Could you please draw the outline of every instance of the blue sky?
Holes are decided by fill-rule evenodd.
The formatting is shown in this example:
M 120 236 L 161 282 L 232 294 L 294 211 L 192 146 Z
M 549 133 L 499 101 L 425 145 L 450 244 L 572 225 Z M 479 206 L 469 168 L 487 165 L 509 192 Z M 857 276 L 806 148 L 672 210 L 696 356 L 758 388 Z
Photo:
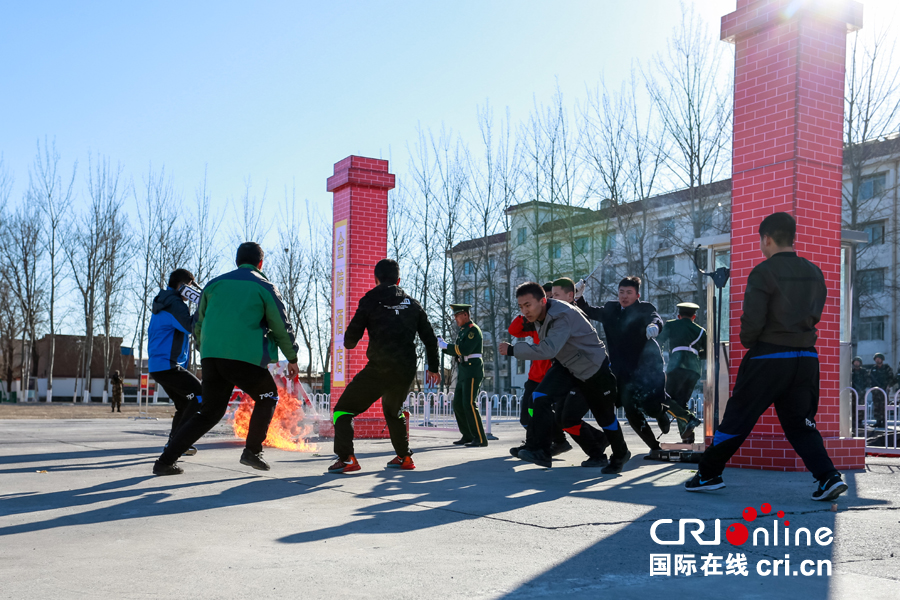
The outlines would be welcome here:
M 663 47 L 682 10 L 676 0 L 593 1 L 315 2 L 25 2 L 2 0 L 0 8 L 0 150 L 17 181 L 13 199 L 22 197 L 38 137 L 55 137 L 65 166 L 78 158 L 83 182 L 88 152 L 105 155 L 121 163 L 138 184 L 149 164 L 166 167 L 187 199 L 191 199 L 207 165 L 212 196 L 219 205 L 242 193 L 245 179 L 250 177 L 257 192 L 268 186 L 270 215 L 289 185 L 324 212 L 331 210 L 325 184 L 335 162 L 352 153 L 392 159 L 392 172 L 404 173 L 417 127 L 436 130 L 445 125 L 473 143 L 477 140 L 476 108 L 489 101 L 498 114 L 508 107 L 514 120 L 526 119 L 534 102 L 549 102 L 557 85 L 569 100 L 584 94 L 585 85 L 596 86 L 602 73 L 614 87 L 626 78 L 634 60 L 645 61 Z M 706 0 L 693 3 L 715 33 L 721 16 L 735 9 L 735 0 Z M 890 1 L 866 2 L 870 24 L 875 10 L 887 10 Z

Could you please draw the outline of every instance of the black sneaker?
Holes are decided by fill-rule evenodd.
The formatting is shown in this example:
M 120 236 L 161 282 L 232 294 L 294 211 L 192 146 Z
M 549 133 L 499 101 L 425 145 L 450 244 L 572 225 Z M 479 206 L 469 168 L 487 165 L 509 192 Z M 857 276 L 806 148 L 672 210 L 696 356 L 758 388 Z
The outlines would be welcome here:
M 554 457 L 569 451 L 572 450 L 572 445 L 567 441 L 562 442 L 558 442 L 551 445 L 550 452 L 550 456 Z
M 257 470 L 266 471 L 270 470 L 270 466 L 262 457 L 262 452 L 255 454 L 245 448 L 240 459 L 240 463 L 251 467 Z
M 183 456 L 192 456 L 197 454 L 197 449 L 194 447 L 192 445 L 189 449 L 184 452 Z
M 618 474 L 623 470 L 624 466 L 632 456 L 629 450 L 623 457 L 617 458 L 614 456 L 610 459 L 609 464 L 601 470 L 601 473 L 606 474 Z
M 819 481 L 816 489 L 811 496 L 812 499 L 818 501 L 826 501 L 833 500 L 846 491 L 849 487 L 842 480 L 842 476 L 838 473 Z
M 702 492 L 720 489 L 726 487 L 721 476 L 717 476 L 709 478 L 703 478 L 699 471 L 698 471 L 691 480 L 685 483 L 684 487 L 687 491 L 694 492 Z
M 177 475 L 183 473 L 183 469 L 175 464 L 169 465 L 164 464 L 158 460 L 154 462 L 153 470 L 153 474 L 158 476 Z
M 458 440 L 453 442 L 452 441 L 453 445 L 457 445 L 459 446 L 468 444 L 473 440 L 465 438 L 462 438 Z
M 521 450 L 525 449 L 526 446 L 523 443 L 522 445 L 508 449 L 511 456 L 518 458 L 518 455 Z
M 552 465 L 552 459 L 545 451 L 540 449 L 536 450 L 530 450 L 522 448 L 518 454 L 518 458 L 524 461 L 533 463 L 546 468 L 550 468 Z
M 703 423 L 695 416 L 690 419 L 685 426 L 685 428 L 681 436 L 683 441 L 689 439 L 692 441 L 688 443 L 693 443 L 694 437 L 693 432 L 695 428 Z
M 604 453 L 595 458 L 590 458 L 582 462 L 581 465 L 583 467 L 598 468 L 603 468 L 609 466 L 609 461 Z

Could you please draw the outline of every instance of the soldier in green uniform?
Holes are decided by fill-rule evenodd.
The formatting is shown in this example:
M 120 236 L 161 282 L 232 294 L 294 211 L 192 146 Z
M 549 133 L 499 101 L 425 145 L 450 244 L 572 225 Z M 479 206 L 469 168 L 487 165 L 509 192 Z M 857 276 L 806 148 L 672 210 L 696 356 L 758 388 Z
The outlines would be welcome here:
M 660 345 L 667 344 L 670 352 L 666 372 L 665 390 L 670 399 L 668 411 L 676 420 L 683 443 L 694 443 L 694 428 L 701 423 L 694 414 L 687 409 L 688 402 L 701 373 L 700 359 L 705 357 L 707 338 L 705 329 L 695 323 L 698 304 L 686 302 L 677 305 L 678 311 L 678 318 L 667 321 L 658 339 Z
M 880 352 L 875 354 L 873 358 L 875 365 L 870 371 L 871 385 L 883 389 L 884 393 L 877 390 L 873 391 L 871 395 L 873 406 L 873 416 L 876 421 L 875 427 L 885 427 L 885 403 L 886 399 L 885 394 L 889 395 L 895 382 L 895 376 L 890 366 L 884 362 L 886 357 Z
M 483 336 L 479 327 L 471 321 L 469 313 L 470 304 L 451 304 L 455 321 L 460 328 L 455 344 L 450 344 L 439 337 L 438 344 L 444 354 L 455 357 L 458 363 L 458 376 L 452 405 L 462 438 L 453 444 L 471 447 L 484 447 L 488 445 L 477 403 L 480 386 L 484 378 L 484 365 L 482 357 L 483 345 Z

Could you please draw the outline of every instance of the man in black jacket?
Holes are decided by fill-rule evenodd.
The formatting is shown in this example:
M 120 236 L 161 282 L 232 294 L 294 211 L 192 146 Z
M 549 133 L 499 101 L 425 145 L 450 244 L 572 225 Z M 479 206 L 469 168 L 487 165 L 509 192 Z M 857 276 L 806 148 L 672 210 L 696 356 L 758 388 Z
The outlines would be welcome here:
M 646 419 L 645 414 L 655 419 L 663 433 L 669 432 L 670 422 L 666 412 L 665 373 L 661 351 L 655 339 L 663 327 L 663 322 L 652 303 L 640 301 L 640 277 L 626 277 L 620 282 L 617 301 L 610 301 L 599 307 L 590 306 L 581 295 L 585 286 L 581 281 L 576 289 L 576 304 L 590 319 L 600 322 L 603 326 L 611 362 L 611 369 L 616 378 L 618 387 L 618 405 L 624 407 L 626 417 L 630 425 L 649 448 L 650 452 L 644 459 L 655 459 L 659 457 L 660 446 Z
M 417 334 L 425 346 L 428 369 L 426 385 L 435 385 L 439 380 L 438 344 L 437 339 L 422 307 L 399 287 L 399 265 L 395 260 L 383 259 L 376 264 L 374 271 L 376 286 L 361 298 L 358 308 L 346 329 L 343 347 L 353 350 L 367 329 L 369 336 L 367 351 L 368 363 L 347 386 L 333 410 L 335 433 L 334 449 L 339 459 L 327 470 L 331 473 L 347 473 L 360 470 L 360 466 L 354 454 L 352 418 L 364 412 L 381 397 L 383 411 L 396 457 L 387 464 L 387 468 L 414 469 L 402 406 L 416 375 L 417 361 L 415 338 Z
M 819 361 L 815 346 L 817 338 L 816 325 L 820 320 L 827 296 L 827 290 L 822 271 L 813 263 L 796 255 L 793 248 L 797 222 L 790 214 L 779 212 L 766 217 L 760 225 L 761 250 L 766 259 L 755 267 L 748 276 L 741 318 L 740 342 L 748 351 L 741 362 L 734 389 L 712 443 L 703 454 L 696 475 L 684 485 L 687 491 L 707 491 L 725 487 L 721 474 L 726 463 L 740 447 L 760 417 L 773 403 L 786 437 L 818 482 L 811 499 L 823 501 L 834 499 L 848 489 L 829 457 L 814 421 L 819 401 Z

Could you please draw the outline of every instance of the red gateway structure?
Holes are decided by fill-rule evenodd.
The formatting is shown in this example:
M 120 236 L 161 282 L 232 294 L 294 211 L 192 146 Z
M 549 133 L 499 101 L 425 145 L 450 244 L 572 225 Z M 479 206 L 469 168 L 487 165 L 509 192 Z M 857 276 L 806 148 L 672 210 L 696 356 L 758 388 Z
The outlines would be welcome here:
M 730 324 L 730 379 L 733 386 L 744 350 L 739 342 L 740 316 L 746 280 L 752 268 L 762 260 L 757 229 L 762 218 L 778 210 L 792 214 L 798 222 L 796 250 L 822 268 L 830 294 L 820 323 L 817 347 L 821 363 L 821 395 L 816 423 L 837 469 L 864 468 L 864 439 L 840 438 L 840 346 L 842 133 L 847 32 L 862 26 L 862 4 L 845 0 L 738 0 L 736 11 L 722 18 L 721 39 L 735 44 L 734 121 L 733 145 Z M 804 470 L 804 465 L 785 438 L 772 407 L 764 415 L 728 466 L 782 470 Z
M 395 187 L 395 176 L 388 172 L 388 161 L 351 155 L 334 165 L 334 175 L 327 180 L 327 191 L 333 192 L 333 246 L 332 301 L 331 406 L 335 406 L 345 387 L 366 364 L 367 334 L 352 351 L 343 348 L 344 329 L 352 317 L 362 296 L 375 285 L 373 271 L 376 263 L 387 255 L 387 227 L 388 191 Z M 388 434 L 379 399 L 368 411 L 354 418 L 355 438 L 387 438 Z M 321 435 L 329 433 L 320 429 Z

